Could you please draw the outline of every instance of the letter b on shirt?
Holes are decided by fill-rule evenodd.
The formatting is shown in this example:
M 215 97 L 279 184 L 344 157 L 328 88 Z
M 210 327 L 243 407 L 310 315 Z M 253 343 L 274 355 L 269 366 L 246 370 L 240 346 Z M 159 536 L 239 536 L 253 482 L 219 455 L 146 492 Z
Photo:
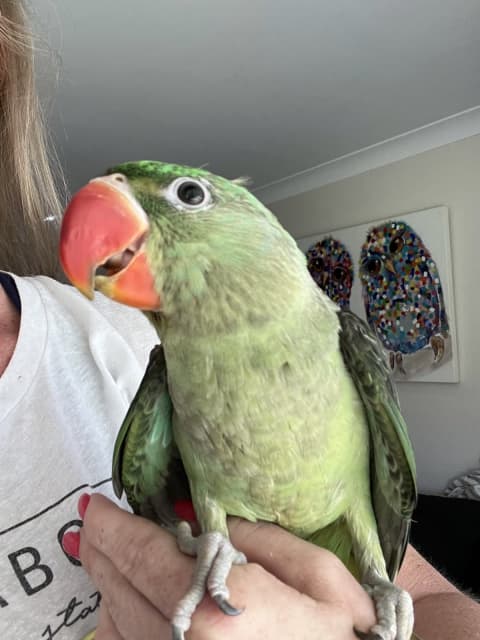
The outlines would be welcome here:
M 41 563 L 41 559 L 38 550 L 32 547 L 26 547 L 8 555 L 8 557 L 17 577 L 21 584 L 26 594 L 30 596 L 36 593 L 49 585 L 53 579 L 53 571 L 46 565 Z

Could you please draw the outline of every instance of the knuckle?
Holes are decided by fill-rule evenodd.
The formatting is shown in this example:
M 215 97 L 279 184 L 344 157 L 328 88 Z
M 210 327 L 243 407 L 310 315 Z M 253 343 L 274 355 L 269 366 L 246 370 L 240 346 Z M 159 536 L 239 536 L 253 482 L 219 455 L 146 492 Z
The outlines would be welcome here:
M 147 535 L 123 538 L 117 540 L 112 554 L 115 559 L 115 563 L 120 573 L 130 578 L 134 578 L 138 574 L 142 574 L 147 567 L 152 556 L 152 546 L 153 544 L 152 533 L 145 534 Z
M 242 569 L 246 578 L 249 583 L 259 583 L 264 581 L 267 575 L 267 571 L 259 564 L 254 562 L 255 563 L 249 563 L 245 565 L 242 565 Z
M 334 554 L 315 553 L 313 557 L 299 569 L 298 578 L 298 585 L 300 590 L 315 598 L 321 598 L 325 593 L 335 589 L 337 584 L 341 583 L 342 577 L 346 571 L 346 569 L 342 562 Z

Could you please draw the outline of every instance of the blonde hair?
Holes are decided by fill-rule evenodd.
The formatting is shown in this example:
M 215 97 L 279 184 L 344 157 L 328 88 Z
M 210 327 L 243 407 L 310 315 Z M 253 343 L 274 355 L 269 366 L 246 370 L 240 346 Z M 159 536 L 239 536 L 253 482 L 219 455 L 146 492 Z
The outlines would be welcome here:
M 35 83 L 33 38 L 27 26 L 28 20 L 24 0 L 0 0 L 0 269 L 11 271 L 20 275 L 44 274 L 56 277 L 60 276 L 57 245 L 58 227 L 63 204 L 60 199 L 57 186 L 64 182 L 52 147 L 48 148 L 46 131 Z M 55 178 L 53 167 L 57 170 Z

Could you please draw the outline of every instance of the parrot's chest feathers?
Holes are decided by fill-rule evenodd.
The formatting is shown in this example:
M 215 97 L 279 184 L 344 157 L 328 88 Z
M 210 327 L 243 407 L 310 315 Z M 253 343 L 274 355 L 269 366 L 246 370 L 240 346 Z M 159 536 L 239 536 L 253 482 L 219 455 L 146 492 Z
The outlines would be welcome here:
M 368 477 L 368 454 L 364 429 L 351 410 L 352 390 L 332 334 L 329 341 L 321 334 L 316 341 L 306 342 L 304 329 L 296 338 L 274 330 L 270 334 L 246 335 L 202 344 L 201 340 L 164 342 L 167 355 L 169 387 L 174 407 L 174 436 L 193 487 L 219 501 L 227 513 L 251 519 L 272 520 L 304 531 L 328 524 L 341 514 L 348 500 L 349 490 L 344 481 L 347 465 L 364 467 Z M 321 508 L 311 511 L 312 500 L 322 503 Z M 338 450 L 348 451 L 339 461 Z

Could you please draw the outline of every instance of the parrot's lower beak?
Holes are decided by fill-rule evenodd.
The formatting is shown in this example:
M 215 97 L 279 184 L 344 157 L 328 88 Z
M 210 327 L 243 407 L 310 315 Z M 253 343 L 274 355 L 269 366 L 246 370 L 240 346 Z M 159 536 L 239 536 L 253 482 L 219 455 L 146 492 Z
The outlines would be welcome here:
M 114 300 L 144 310 L 159 311 L 161 306 L 161 299 L 156 291 L 153 277 L 148 265 L 145 250 L 145 241 L 149 228 L 148 217 L 131 192 L 127 179 L 119 173 L 92 180 L 75 194 L 67 208 L 62 223 L 60 238 L 60 261 L 67 276 L 75 287 L 91 300 L 95 287 Z

